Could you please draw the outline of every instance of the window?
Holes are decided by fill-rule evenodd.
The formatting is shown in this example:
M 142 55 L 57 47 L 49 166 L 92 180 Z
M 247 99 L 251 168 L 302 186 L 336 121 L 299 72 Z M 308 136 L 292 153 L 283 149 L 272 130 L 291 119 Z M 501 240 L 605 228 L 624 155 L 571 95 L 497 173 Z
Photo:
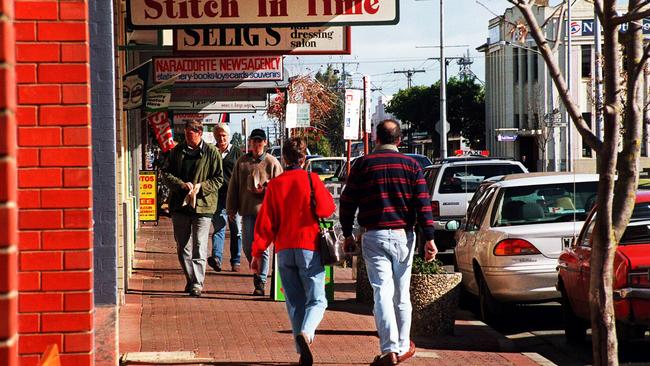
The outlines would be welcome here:
M 514 81 L 515 83 L 519 81 L 519 51 L 516 47 L 513 50 L 513 67 Z
M 510 174 L 523 173 L 522 169 L 519 165 L 511 164 L 492 164 L 484 165 L 473 165 L 449 167 L 445 169 L 442 178 L 441 184 L 439 188 L 439 193 L 466 193 L 475 192 L 481 183 L 487 178 Z
M 591 64 L 592 66 L 591 57 L 591 45 L 581 45 L 581 76 L 584 78 L 591 78 L 592 69 Z
M 586 143 L 584 139 L 582 141 L 582 157 L 587 158 L 591 158 L 592 156 L 592 150 Z M 591 113 L 584 113 L 583 112 L 582 117 L 587 125 L 591 128 L 592 126 L 592 117 Z
M 595 198 L 597 187 L 597 182 L 566 183 L 553 183 L 531 186 L 516 186 L 506 187 L 497 205 L 496 216 L 496 226 L 509 226 L 561 222 L 581 221 L 585 220 Z
M 470 213 L 469 211 L 467 216 L 468 218 L 466 229 L 468 231 L 472 231 L 479 230 L 483 221 L 489 205 L 492 200 L 492 196 L 496 189 L 497 188 L 491 187 L 482 195 L 475 201 L 475 205 Z

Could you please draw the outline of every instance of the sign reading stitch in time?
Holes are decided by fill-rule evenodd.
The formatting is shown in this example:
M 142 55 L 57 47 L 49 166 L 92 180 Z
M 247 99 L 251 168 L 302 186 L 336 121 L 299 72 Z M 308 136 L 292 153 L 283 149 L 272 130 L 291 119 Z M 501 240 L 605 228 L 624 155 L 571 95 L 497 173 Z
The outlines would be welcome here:
M 277 81 L 283 79 L 283 67 L 282 56 L 249 56 L 247 57 L 166 57 L 154 59 L 154 83 L 163 82 L 177 75 L 176 83 L 221 82 L 266 81 Z

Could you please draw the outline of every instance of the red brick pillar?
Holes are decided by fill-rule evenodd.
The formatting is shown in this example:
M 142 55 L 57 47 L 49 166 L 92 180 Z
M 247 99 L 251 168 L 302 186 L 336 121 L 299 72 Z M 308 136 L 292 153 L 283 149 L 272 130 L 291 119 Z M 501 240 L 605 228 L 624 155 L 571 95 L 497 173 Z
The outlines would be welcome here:
M 17 354 L 18 340 L 17 309 L 18 298 L 17 287 L 17 248 L 18 238 L 17 234 L 16 179 L 16 129 L 15 114 L 16 100 L 14 62 L 15 64 L 13 21 L 13 0 L 0 0 L 0 365 L 14 366 L 18 363 Z
M 58 344 L 63 366 L 92 365 L 93 334 L 92 215 L 89 54 L 87 1 L 23 1 L 15 0 L 15 10 L 17 95 L 18 157 L 19 299 L 18 303 L 19 343 L 18 349 L 21 365 L 34 365 L 48 344 Z

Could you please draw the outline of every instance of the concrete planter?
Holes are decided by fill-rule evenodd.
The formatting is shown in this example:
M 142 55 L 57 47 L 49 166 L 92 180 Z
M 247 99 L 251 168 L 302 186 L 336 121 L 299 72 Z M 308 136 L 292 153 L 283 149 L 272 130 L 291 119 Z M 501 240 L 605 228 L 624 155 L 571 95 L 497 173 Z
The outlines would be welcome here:
M 411 335 L 429 336 L 440 335 L 448 335 L 453 334 L 455 317 L 460 295 L 460 286 L 462 277 L 461 273 L 451 273 L 447 274 L 412 274 L 410 289 L 410 293 L 413 310 L 412 315 Z

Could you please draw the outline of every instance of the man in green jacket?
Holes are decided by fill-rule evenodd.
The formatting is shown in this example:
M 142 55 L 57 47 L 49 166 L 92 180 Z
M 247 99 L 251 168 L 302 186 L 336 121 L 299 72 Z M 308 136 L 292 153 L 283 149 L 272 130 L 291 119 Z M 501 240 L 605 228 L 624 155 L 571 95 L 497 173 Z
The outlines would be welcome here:
M 179 261 L 186 277 L 186 285 L 185 289 L 191 296 L 200 297 L 203 289 L 208 251 L 209 232 L 212 218 L 217 208 L 218 191 L 223 183 L 222 162 L 220 152 L 213 146 L 202 141 L 203 129 L 202 121 L 193 120 L 186 123 L 184 131 L 185 135 L 185 141 L 179 144 L 171 150 L 163 172 L 163 180 L 170 190 L 169 205 Z

